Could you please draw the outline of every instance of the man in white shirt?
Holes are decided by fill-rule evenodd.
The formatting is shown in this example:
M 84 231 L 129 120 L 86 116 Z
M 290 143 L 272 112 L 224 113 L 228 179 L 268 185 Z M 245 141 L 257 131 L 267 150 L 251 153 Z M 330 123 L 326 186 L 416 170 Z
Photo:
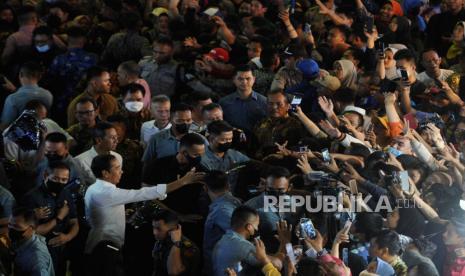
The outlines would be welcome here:
M 121 155 L 114 151 L 118 143 L 118 138 L 117 133 L 115 128 L 112 124 L 105 122 L 101 122 L 96 125 L 93 133 L 94 145 L 92 148 L 75 157 L 76 160 L 80 163 L 82 167 L 87 173 L 89 175 L 93 176 L 91 168 L 91 164 L 93 159 L 98 155 L 106 154 L 110 154 L 116 157 L 120 164 L 123 164 L 123 160 Z
M 189 172 L 183 177 L 169 184 L 161 184 L 151 187 L 146 187 L 136 190 L 131 190 L 116 188 L 122 175 L 121 164 L 113 154 L 103 154 L 97 156 L 93 159 L 91 167 L 94 174 L 97 178 L 96 182 L 90 186 L 86 192 L 84 200 L 85 204 L 85 211 L 88 222 L 91 229 L 88 236 L 85 248 L 85 253 L 89 254 L 102 242 L 110 242 L 112 245 L 109 250 L 121 250 L 124 243 L 125 229 L 125 204 L 141 201 L 159 199 L 165 199 L 167 194 L 180 188 L 186 185 L 200 181 L 204 175 L 203 173 L 197 173 L 193 170 Z M 100 263 L 93 258 L 98 256 L 92 256 L 92 262 Z M 105 256 L 97 255 L 103 258 Z
M 153 97 L 152 101 L 151 112 L 155 120 L 148 121 L 143 123 L 141 127 L 141 136 L 140 141 L 143 142 L 144 146 L 147 145 L 151 137 L 155 134 L 162 130 L 171 128 L 170 117 L 170 111 L 171 105 L 169 97 L 165 95 L 158 95 Z
M 441 81 L 445 81 L 455 72 L 451 70 L 441 69 L 440 66 L 442 59 L 434 49 L 428 49 L 423 52 L 422 57 L 422 64 L 425 69 L 425 71 L 417 75 L 417 80 L 421 82 L 428 87 L 437 86 L 435 83 L 435 78 Z

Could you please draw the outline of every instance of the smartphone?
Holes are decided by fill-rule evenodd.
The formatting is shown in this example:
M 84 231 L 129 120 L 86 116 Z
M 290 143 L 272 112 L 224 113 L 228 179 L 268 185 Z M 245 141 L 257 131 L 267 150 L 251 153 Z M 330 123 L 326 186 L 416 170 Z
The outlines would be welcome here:
M 402 171 L 398 173 L 398 176 L 400 180 L 400 184 L 403 191 L 408 192 L 409 192 L 410 188 L 409 178 L 408 171 Z
M 356 195 L 358 195 L 358 189 L 357 185 L 356 180 L 352 179 L 350 180 L 349 181 L 349 185 L 351 194 Z
M 381 41 L 380 42 L 379 40 L 375 42 L 375 47 L 377 51 L 379 56 L 384 59 L 385 57 L 385 43 Z
M 405 69 L 400 69 L 401 79 L 403 81 L 408 81 L 409 78 L 408 73 Z
M 380 91 L 380 93 L 393 92 L 397 89 L 397 85 L 394 81 L 386 79 L 381 82 Z
M 343 248 L 342 253 L 342 259 L 345 265 L 348 266 L 348 248 Z
M 373 17 L 368 16 L 366 19 L 365 23 L 365 27 L 368 33 L 373 33 L 374 19 Z
M 302 239 L 304 239 L 308 237 L 311 239 L 317 238 L 316 237 L 316 231 L 310 218 L 301 218 L 300 221 L 300 234 Z
M 296 263 L 296 257 L 294 253 L 293 247 L 291 243 L 286 243 L 286 249 L 287 255 L 294 266 Z
M 215 7 L 211 7 L 207 9 L 202 13 L 210 17 L 217 16 L 223 17 L 221 15 L 221 11 L 220 13 L 219 8 Z
M 323 161 L 327 163 L 331 162 L 331 157 L 328 149 L 326 148 L 322 150 L 322 153 Z
M 291 102 L 291 111 L 293 112 L 297 112 L 296 107 L 300 105 L 302 101 L 302 97 L 298 96 L 294 96 Z

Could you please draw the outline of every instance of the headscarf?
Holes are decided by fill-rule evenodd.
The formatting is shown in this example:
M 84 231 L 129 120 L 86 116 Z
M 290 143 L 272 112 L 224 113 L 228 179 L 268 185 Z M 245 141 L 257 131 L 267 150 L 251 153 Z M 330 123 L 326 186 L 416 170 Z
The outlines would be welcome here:
M 391 21 L 395 18 L 396 18 L 397 22 L 397 31 L 393 32 L 389 29 L 385 34 L 382 40 L 386 43 L 389 44 L 398 43 L 402 44 L 407 45 L 411 44 L 411 23 L 409 19 L 405 17 L 401 16 L 394 16 Z
M 458 45 L 454 40 L 452 44 L 450 47 L 447 52 L 446 57 L 448 60 L 452 60 L 456 58 L 462 53 L 463 49 L 463 45 Z M 456 26 L 461 24 L 464 29 L 464 35 L 463 39 L 465 40 L 465 21 L 460 21 L 458 22 L 457 22 Z
M 345 87 L 353 89 L 357 89 L 357 70 L 355 66 L 352 61 L 348 60 L 339 60 L 334 62 L 337 63 L 341 66 L 343 73 L 343 78 L 341 81 L 341 87 Z

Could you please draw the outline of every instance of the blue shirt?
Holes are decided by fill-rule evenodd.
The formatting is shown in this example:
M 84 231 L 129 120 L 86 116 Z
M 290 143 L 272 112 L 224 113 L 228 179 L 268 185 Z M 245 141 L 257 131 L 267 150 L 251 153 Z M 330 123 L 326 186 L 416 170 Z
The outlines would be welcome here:
M 27 103 L 33 100 L 38 100 L 46 106 L 49 111 L 53 101 L 53 97 L 51 93 L 47 90 L 42 88 L 37 85 L 22 85 L 16 92 L 12 94 L 7 97 L 4 104 L 3 109 L 1 120 L 3 124 L 8 125 L 16 119 L 23 112 L 25 107 Z
M 21 276 L 25 275 L 30 276 L 55 276 L 52 259 L 49 253 L 44 237 L 34 234 L 33 234 L 32 238 L 21 245 L 15 250 L 16 255 L 15 260 L 15 275 Z
M 221 238 L 230 228 L 230 222 L 232 214 L 235 209 L 236 208 L 241 205 L 241 201 L 233 196 L 229 192 L 216 199 L 210 204 L 209 209 L 209 213 L 207 217 L 205 222 L 204 235 L 203 246 L 204 258 L 205 262 L 204 269 L 207 270 L 211 276 L 211 259 L 212 251 L 215 245 Z
M 228 149 L 222 158 L 215 155 L 213 151 L 207 146 L 205 153 L 202 157 L 201 162 L 202 165 L 209 170 L 218 170 L 224 172 L 226 172 L 234 167 L 235 164 L 246 162 L 250 160 L 250 158 L 238 151 L 232 149 Z M 235 191 L 236 184 L 238 176 L 236 172 L 228 174 L 228 179 L 231 186 L 230 189 L 231 191 Z
M 254 245 L 232 230 L 228 230 L 224 236 L 218 241 L 213 250 L 212 258 L 213 276 L 224 276 L 225 274 L 226 268 L 233 268 L 239 276 L 242 275 L 253 275 L 260 270 L 260 264 L 255 256 L 256 250 Z
M 148 162 L 154 159 L 174 155 L 178 152 L 179 146 L 179 142 L 173 134 L 171 128 L 160 131 L 151 137 L 142 158 L 143 162 Z
M 225 120 L 235 127 L 251 132 L 254 126 L 261 120 L 266 117 L 267 109 L 267 102 L 266 97 L 260 94 L 253 91 L 250 97 L 245 100 L 240 98 L 240 97 L 237 91 L 220 99 L 219 103 L 222 107 L 224 115 L 224 120 Z
M 12 210 L 15 205 L 15 199 L 8 189 L 7 189 L 0 185 L 0 204 L 4 209 L 3 213 L 0 213 L 0 218 L 10 217 L 12 213 Z
M 145 163 L 150 161 L 156 159 L 177 154 L 179 149 L 179 142 L 173 134 L 171 128 L 160 131 L 153 135 L 150 139 L 146 149 L 141 160 Z M 204 137 L 200 135 L 204 139 L 206 148 L 208 146 L 208 142 Z

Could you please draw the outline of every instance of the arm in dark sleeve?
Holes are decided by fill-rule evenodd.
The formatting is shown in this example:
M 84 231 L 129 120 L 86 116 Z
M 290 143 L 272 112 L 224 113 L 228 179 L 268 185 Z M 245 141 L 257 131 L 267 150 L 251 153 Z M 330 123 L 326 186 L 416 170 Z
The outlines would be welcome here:
M 376 200 L 380 198 L 381 196 L 389 194 L 387 193 L 389 192 L 385 189 L 375 184 L 368 180 L 360 184 L 360 187 L 364 189 L 373 196 L 373 200 Z

